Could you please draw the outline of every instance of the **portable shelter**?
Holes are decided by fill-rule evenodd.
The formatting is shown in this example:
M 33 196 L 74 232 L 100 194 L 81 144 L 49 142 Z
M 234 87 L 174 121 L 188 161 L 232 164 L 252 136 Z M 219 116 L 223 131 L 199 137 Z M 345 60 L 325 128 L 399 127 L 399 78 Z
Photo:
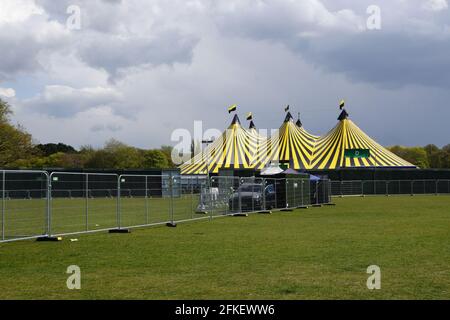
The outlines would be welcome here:
M 204 174 L 208 172 L 213 173 L 218 173 L 219 169 L 250 169 L 254 167 L 254 163 L 259 144 L 262 138 L 254 132 L 247 130 L 242 127 L 238 116 L 235 115 L 230 126 L 223 132 L 221 136 L 210 145 L 201 153 L 197 155 L 189 161 L 180 166 L 181 174 Z
M 331 169 L 353 167 L 415 167 L 414 165 L 402 159 L 377 143 L 366 134 L 354 123 L 348 118 L 348 114 L 344 108 L 338 118 L 339 122 L 333 129 L 316 141 L 309 169 Z M 367 150 L 368 154 L 364 157 L 352 156 L 346 156 L 346 152 L 354 150 Z
M 282 125 L 278 131 L 278 134 L 274 135 L 266 141 L 266 146 L 261 148 L 258 157 L 260 165 L 265 165 L 269 162 L 278 162 L 282 164 L 286 164 L 291 168 L 298 170 L 299 169 L 308 169 L 313 153 L 315 143 L 319 137 L 312 135 L 305 130 L 301 124 L 300 120 L 294 123 L 293 118 L 290 112 L 288 112 Z

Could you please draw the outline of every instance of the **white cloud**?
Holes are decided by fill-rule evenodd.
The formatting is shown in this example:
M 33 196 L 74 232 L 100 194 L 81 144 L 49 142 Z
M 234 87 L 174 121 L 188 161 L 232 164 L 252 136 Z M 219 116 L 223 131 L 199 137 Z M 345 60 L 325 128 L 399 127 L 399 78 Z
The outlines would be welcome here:
M 362 18 L 357 15 L 350 9 L 343 9 L 333 12 L 327 9 L 320 0 L 291 1 L 291 0 L 280 1 L 274 0 L 231 0 L 214 3 L 214 18 L 218 23 L 222 31 L 235 33 L 263 39 L 276 39 L 283 40 L 287 38 L 294 38 L 298 36 L 307 35 L 308 37 L 312 35 L 317 36 L 329 33 L 344 32 L 358 32 L 362 30 L 365 22 Z
M 41 15 L 45 12 L 41 8 L 37 6 L 33 0 L 2 0 L 0 3 L 0 26 L 4 24 L 13 23 L 20 23 L 28 19 L 33 15 Z
M 427 10 L 434 11 L 440 11 L 448 9 L 448 5 L 447 0 L 428 0 L 424 3 L 423 7 Z
M 78 89 L 67 86 L 57 85 L 50 85 L 45 87 L 44 92 L 31 99 L 28 99 L 23 102 L 23 106 L 32 112 L 45 114 L 59 118 L 68 118 L 82 112 L 104 106 L 108 106 L 112 110 L 122 99 L 122 95 L 113 88 L 103 87 L 90 87 Z
M 0 96 L 3 96 L 9 98 L 15 97 L 16 94 L 14 89 L 10 88 L 4 88 L 0 87 Z

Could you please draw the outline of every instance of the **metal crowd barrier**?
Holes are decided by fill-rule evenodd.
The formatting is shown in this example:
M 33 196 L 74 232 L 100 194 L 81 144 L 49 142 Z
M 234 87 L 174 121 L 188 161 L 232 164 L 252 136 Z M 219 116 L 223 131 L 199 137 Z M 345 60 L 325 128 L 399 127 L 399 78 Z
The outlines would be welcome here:
M 54 172 L 49 174 L 45 171 L 13 170 L 0 171 L 2 201 L 1 208 L 1 227 L 0 242 L 37 238 L 46 239 L 67 235 L 105 231 L 124 232 L 128 229 L 165 224 L 172 226 L 182 222 L 209 219 L 220 217 L 260 212 L 266 213 L 276 210 L 290 210 L 331 202 L 331 184 L 329 180 L 311 181 L 301 178 L 276 179 L 272 178 L 210 177 L 151 175 L 123 175 L 99 173 Z
M 383 195 L 387 196 L 396 195 L 446 195 L 450 195 L 450 180 L 355 180 L 347 181 L 331 181 L 331 196 L 368 196 Z

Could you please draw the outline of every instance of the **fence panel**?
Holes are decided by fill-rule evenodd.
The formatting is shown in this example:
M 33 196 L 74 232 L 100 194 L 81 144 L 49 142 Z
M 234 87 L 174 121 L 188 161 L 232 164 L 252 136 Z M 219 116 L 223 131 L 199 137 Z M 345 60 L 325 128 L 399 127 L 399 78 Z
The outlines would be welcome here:
M 298 206 L 297 202 L 298 194 L 296 196 L 296 191 L 299 187 L 298 181 L 299 179 L 292 178 L 288 178 L 286 179 L 285 180 L 285 188 L 286 190 L 285 195 L 286 199 L 286 203 L 285 207 L 288 208 L 297 208 Z
M 299 178 L 301 179 L 294 179 L 293 183 L 294 193 L 294 203 L 295 207 L 302 207 L 310 205 L 310 185 L 309 180 Z
M 387 184 L 386 189 L 387 187 L 387 193 L 390 195 L 401 194 L 400 191 L 400 186 L 399 181 L 388 181 Z
M 412 182 L 407 180 L 400 180 L 399 183 L 399 194 L 408 195 L 412 194 Z
M 437 181 L 435 180 L 425 180 L 424 187 L 424 193 L 427 194 L 436 194 L 437 192 Z
M 437 182 L 437 186 L 438 194 L 445 194 L 445 193 L 449 194 L 450 192 L 450 180 L 438 180 Z
M 331 194 L 334 196 L 344 196 L 357 195 L 361 190 L 361 195 L 409 195 L 432 194 L 450 194 L 450 180 L 368 180 L 364 181 L 331 181 Z
M 321 204 L 327 204 L 331 203 L 331 197 L 329 192 L 330 188 L 330 180 L 326 179 L 323 179 L 319 181 L 319 188 L 320 196 L 319 200 Z
M 176 197 L 180 190 L 176 187 L 172 188 L 172 184 L 171 177 L 163 175 L 121 175 L 119 178 L 119 192 L 120 196 L 118 209 L 119 223 L 119 228 L 127 228 L 165 223 L 172 221 L 172 210 L 173 206 L 172 198 Z
M 247 177 L 243 177 L 239 179 L 240 185 L 238 191 L 241 212 L 256 212 L 260 211 L 265 210 L 264 206 L 271 201 L 270 197 L 269 195 L 265 196 L 265 186 L 263 178 Z
M 98 230 L 105 230 L 117 227 L 117 175 L 113 174 L 81 173 L 63 172 L 54 172 L 50 175 L 51 189 L 51 212 L 50 227 L 52 235 L 57 235 L 86 232 Z
M 172 177 L 173 194 L 172 205 L 174 223 L 175 222 L 206 218 L 202 212 L 197 213 L 197 209 L 200 204 L 200 196 L 202 187 L 206 186 L 206 178 L 203 177 L 187 176 Z
M 425 180 L 417 180 L 413 181 L 413 194 L 425 194 L 425 189 L 426 185 L 425 184 Z
M 265 190 L 265 196 L 264 194 L 265 200 L 265 210 L 273 210 L 282 209 L 286 207 L 286 186 L 285 179 L 268 178 L 264 178 Z
M 238 177 L 224 176 L 211 177 L 208 186 L 207 184 L 203 190 L 202 197 L 202 203 L 206 205 L 208 213 L 213 217 L 238 213 L 242 212 L 242 198 L 240 193 L 241 181 Z
M 1 178 L 1 193 L 2 197 L 1 212 L 1 228 L 0 241 L 9 241 L 37 237 L 47 234 L 48 230 L 48 201 L 47 197 L 48 191 L 48 174 L 43 171 L 13 171 L 5 170 L 0 172 Z

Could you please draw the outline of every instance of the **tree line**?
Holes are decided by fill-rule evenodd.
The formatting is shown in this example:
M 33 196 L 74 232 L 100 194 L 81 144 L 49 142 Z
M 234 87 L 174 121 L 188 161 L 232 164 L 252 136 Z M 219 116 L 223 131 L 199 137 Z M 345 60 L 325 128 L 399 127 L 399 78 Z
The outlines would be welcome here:
M 20 125 L 13 125 L 10 120 L 12 113 L 8 103 L 0 99 L 0 168 L 11 168 L 36 169 L 53 167 L 62 168 L 119 169 L 160 168 L 171 168 L 175 166 L 171 159 L 172 146 L 163 146 L 158 149 L 145 150 L 133 147 L 113 139 L 107 141 L 103 148 L 95 148 L 91 146 L 83 146 L 78 150 L 71 146 L 61 143 L 38 144 L 34 142 L 31 135 Z M 407 147 L 399 146 L 387 147 L 390 151 L 420 168 L 450 168 L 450 144 L 440 148 L 432 144 L 421 147 Z
M 423 147 L 412 147 L 394 146 L 387 148 L 392 152 L 409 162 L 421 168 L 450 168 L 450 144 L 445 145 L 444 147 L 440 148 L 433 144 L 429 144 Z

